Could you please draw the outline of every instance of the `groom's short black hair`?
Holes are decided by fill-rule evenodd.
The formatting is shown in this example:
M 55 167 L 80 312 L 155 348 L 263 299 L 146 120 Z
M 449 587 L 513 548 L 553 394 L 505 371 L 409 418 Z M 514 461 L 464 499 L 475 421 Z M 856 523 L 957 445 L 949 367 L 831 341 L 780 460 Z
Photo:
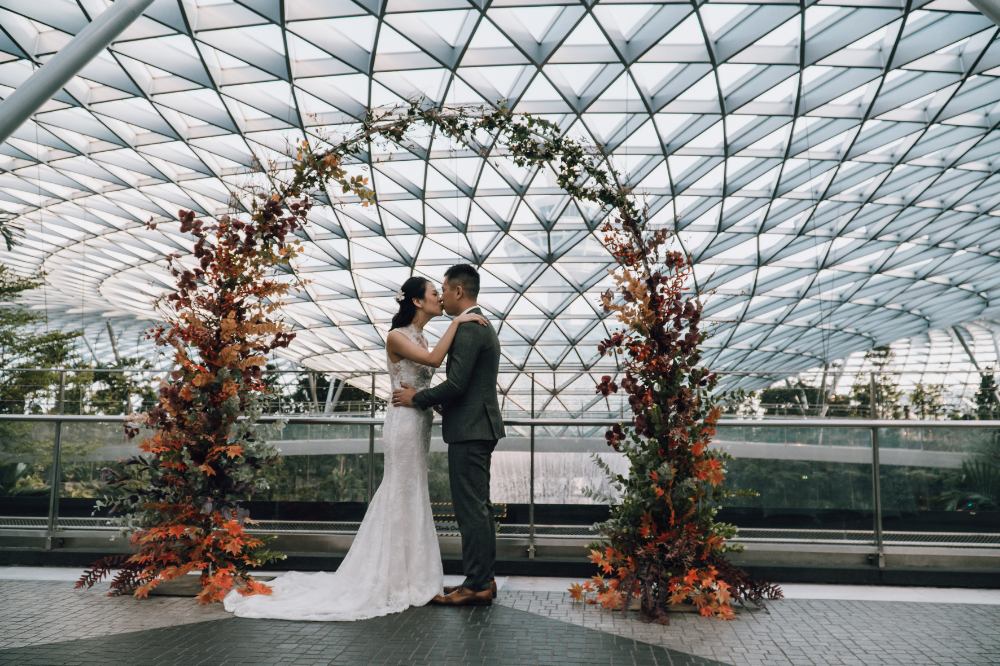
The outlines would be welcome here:
M 454 287 L 461 286 L 468 297 L 474 300 L 478 298 L 480 287 L 480 277 L 475 268 L 467 264 L 461 264 L 450 267 L 445 273 L 445 279 Z

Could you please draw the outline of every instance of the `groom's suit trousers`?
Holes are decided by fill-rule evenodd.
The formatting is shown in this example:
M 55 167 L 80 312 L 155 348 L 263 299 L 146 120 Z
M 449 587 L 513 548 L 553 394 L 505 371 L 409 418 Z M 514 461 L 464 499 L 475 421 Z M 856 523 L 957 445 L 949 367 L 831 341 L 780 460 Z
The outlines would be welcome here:
M 489 496 L 491 455 L 497 444 L 497 440 L 473 440 L 451 443 L 448 448 L 450 484 L 453 504 L 462 539 L 462 551 L 465 579 L 463 586 L 475 591 L 482 591 L 490 588 L 490 581 L 495 578 L 494 566 L 496 555 L 496 530 L 492 504 Z

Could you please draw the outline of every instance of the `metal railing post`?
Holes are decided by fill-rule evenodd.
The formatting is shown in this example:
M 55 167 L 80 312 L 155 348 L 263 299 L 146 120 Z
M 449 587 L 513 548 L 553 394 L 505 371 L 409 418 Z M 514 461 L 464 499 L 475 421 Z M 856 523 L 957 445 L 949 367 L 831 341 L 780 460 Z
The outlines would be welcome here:
M 529 559 L 535 559 L 535 499 L 534 495 L 535 477 L 535 425 L 529 426 L 530 438 L 529 490 L 529 542 L 528 553 Z M 535 382 L 534 373 L 530 374 L 531 384 L 531 418 L 535 419 Z
M 317 389 L 316 372 L 309 372 L 309 378 L 310 390 L 312 401 L 310 412 L 314 413 L 318 412 L 318 400 Z
M 55 420 L 55 430 L 52 473 L 50 491 L 50 503 L 48 517 L 48 535 L 46 541 L 46 550 L 51 550 L 53 546 L 53 538 L 58 525 L 59 486 L 61 478 L 61 448 L 62 420 Z M 66 372 L 61 370 L 59 392 L 57 406 L 57 412 L 60 416 L 64 414 Z
M 872 475 L 873 481 L 874 537 L 874 543 L 877 553 L 877 564 L 880 569 L 885 567 L 883 542 L 882 521 L 882 509 L 880 479 L 879 442 L 878 427 L 871 427 L 872 443 Z
M 124 406 L 123 414 L 128 416 L 131 412 L 131 398 L 133 394 L 134 387 L 133 374 L 128 374 L 126 378 L 127 383 L 126 390 L 126 396 Z M 141 404 L 140 406 L 140 413 L 141 411 Z
M 61 449 L 62 421 L 58 420 L 55 423 L 55 431 L 50 494 L 50 503 L 48 515 L 48 535 L 46 541 L 46 550 L 51 550 L 53 546 L 53 538 L 57 528 L 60 493 L 59 489 L 61 477 Z
M 374 458 L 375 424 L 369 425 L 369 446 L 368 463 L 367 486 L 367 503 L 370 503 L 373 495 L 374 477 Z M 370 412 L 371 418 L 375 418 L 376 412 L 375 398 L 376 380 L 376 376 L 373 372 L 372 377 L 370 400 Z
M 65 396 L 66 372 L 61 370 L 57 407 L 56 405 L 57 414 L 61 415 L 64 414 Z
M 872 462 L 873 500 L 873 535 L 878 567 L 881 569 L 885 567 L 883 543 L 880 474 L 879 445 L 878 426 L 872 426 L 871 431 Z M 870 373 L 870 395 L 871 417 L 874 421 L 878 419 L 878 411 L 876 397 L 877 386 L 875 373 Z
M 879 415 L 876 399 L 876 393 L 877 387 L 875 375 L 874 373 L 870 373 L 870 419 L 878 419 Z

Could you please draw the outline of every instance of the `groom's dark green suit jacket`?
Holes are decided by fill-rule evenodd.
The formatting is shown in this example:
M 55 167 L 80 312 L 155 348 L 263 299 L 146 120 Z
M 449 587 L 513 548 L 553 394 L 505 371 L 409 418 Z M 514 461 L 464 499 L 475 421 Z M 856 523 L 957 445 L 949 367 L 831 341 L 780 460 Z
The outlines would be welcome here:
M 413 398 L 413 404 L 424 410 L 434 405 L 441 405 L 443 417 L 443 438 L 446 443 L 479 440 L 498 440 L 505 436 L 497 393 L 497 379 L 500 356 L 500 344 L 496 332 L 490 324 L 483 326 L 477 322 L 466 322 L 459 325 L 448 355 L 446 369 L 446 380 L 437 386 L 419 391 Z M 470 312 L 484 314 L 478 306 Z

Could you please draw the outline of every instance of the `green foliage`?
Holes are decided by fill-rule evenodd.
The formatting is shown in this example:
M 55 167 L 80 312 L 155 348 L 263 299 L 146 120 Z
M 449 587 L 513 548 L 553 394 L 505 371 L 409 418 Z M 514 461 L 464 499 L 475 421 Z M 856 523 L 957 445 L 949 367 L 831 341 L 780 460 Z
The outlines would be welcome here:
M 760 404 L 764 411 L 765 415 L 811 415 L 817 407 L 822 405 L 825 397 L 821 388 L 810 386 L 801 380 L 797 380 L 790 385 L 771 387 L 760 391 Z
M 740 458 L 727 465 L 728 470 L 727 479 L 734 488 L 754 491 L 737 495 L 723 503 L 728 507 L 745 507 L 807 509 L 871 509 L 873 505 L 870 466 L 865 464 L 852 464 L 794 460 L 776 460 L 760 458 Z
M 74 340 L 82 334 L 78 330 L 69 332 L 40 330 L 45 321 L 45 314 L 19 306 L 16 301 L 22 293 L 41 286 L 44 276 L 22 277 L 6 266 L 0 264 L 0 413 L 42 413 L 53 408 L 51 387 L 59 382 L 58 373 L 41 371 L 29 372 L 9 372 L 11 368 L 21 367 L 36 368 L 70 367 L 79 363 L 75 350 Z M 5 434 L 0 430 L 0 440 Z
M 274 467 L 266 470 L 267 489 L 256 495 L 255 499 L 272 501 L 361 502 L 366 500 L 368 467 L 367 454 L 334 454 L 302 455 L 281 456 Z M 428 457 L 428 476 L 430 501 L 437 503 L 451 502 L 451 496 L 447 454 L 442 452 L 431 452 Z M 384 473 L 384 456 L 377 454 L 374 461 L 375 491 Z M 280 440 L 274 444 L 280 447 Z
M 20 227 L 13 225 L 10 221 L 12 214 L 0 214 L 0 236 L 3 240 L 8 252 L 12 251 L 14 246 L 18 244 L 17 238 L 23 231 Z
M 0 413 L 14 414 L 55 412 L 60 406 L 57 402 L 58 373 L 44 371 L 14 372 L 11 367 L 62 367 L 78 364 L 74 342 L 80 332 L 44 331 L 45 314 L 20 306 L 16 301 L 25 292 L 42 286 L 43 275 L 25 277 L 17 274 L 9 267 L 0 264 Z M 50 463 L 52 426 L 3 421 L 0 425 L 0 477 L 0 496 L 48 493 L 49 481 L 46 475 L 46 465 Z M 72 396 L 72 385 L 67 396 Z
M 899 419 L 903 417 L 903 410 L 900 401 L 903 394 L 899 388 L 897 376 L 889 374 L 875 374 L 875 399 L 878 417 L 884 419 Z M 851 410 L 848 416 L 867 417 L 871 415 L 872 397 L 870 375 L 859 373 L 851 389 Z M 884 345 L 870 349 L 866 354 L 865 359 L 875 371 L 884 371 L 891 366 L 894 354 L 890 346 Z
M 24 462 L 0 464 L 0 496 L 30 496 L 45 495 L 49 493 L 49 486 L 42 483 L 33 475 L 31 467 Z
M 941 498 L 947 501 L 947 510 L 968 511 L 975 512 L 981 510 L 995 511 L 1000 510 L 1000 462 L 989 460 L 967 460 L 962 462 L 962 470 L 958 488 L 947 493 Z
M 93 380 L 85 402 L 84 413 L 99 414 L 108 414 L 142 412 L 157 406 L 159 399 L 152 381 L 142 379 L 138 372 L 90 372 Z M 153 366 L 148 360 L 135 357 L 122 358 L 120 367 L 135 370 L 150 370 Z M 98 364 L 94 370 L 108 368 L 106 364 Z M 141 399 L 136 407 L 136 398 Z
M 368 467 L 366 454 L 321 454 L 317 455 L 295 455 L 279 457 L 273 468 L 266 470 L 265 477 L 268 488 L 257 495 L 257 499 L 279 501 L 348 502 L 361 502 L 366 500 Z M 377 456 L 374 469 L 376 480 L 381 476 L 384 463 L 382 456 Z
M 997 384 L 992 372 L 992 368 L 987 368 L 988 372 L 980 373 L 980 385 L 975 395 L 976 411 L 976 418 L 979 420 L 991 420 L 1000 418 L 1000 405 L 997 398 Z
M 939 419 L 947 414 L 948 408 L 943 399 L 943 387 L 927 385 L 919 381 L 909 393 L 909 404 L 904 409 L 904 416 L 908 418 L 929 419 Z
M 951 489 L 942 495 L 941 499 L 946 505 L 947 510 L 976 512 L 981 511 L 1000 511 L 1000 431 L 990 431 L 985 434 L 987 438 L 980 452 L 974 454 L 962 463 L 961 472 L 951 479 Z

